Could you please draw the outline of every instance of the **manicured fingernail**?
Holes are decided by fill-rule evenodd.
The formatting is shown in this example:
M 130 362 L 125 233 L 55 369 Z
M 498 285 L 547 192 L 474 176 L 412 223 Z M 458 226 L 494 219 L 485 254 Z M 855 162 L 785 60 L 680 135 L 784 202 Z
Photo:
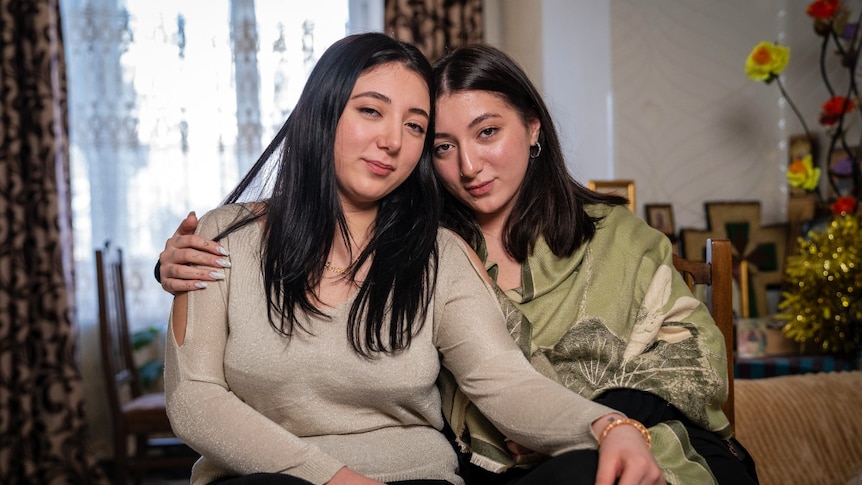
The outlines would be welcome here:
M 209 275 L 212 278 L 216 280 L 221 280 L 225 279 L 225 274 L 220 272 L 210 272 Z
M 230 261 L 223 259 L 218 259 L 217 262 L 221 267 L 225 268 L 229 268 L 232 266 Z
M 225 256 L 229 256 L 230 254 L 228 250 L 222 246 L 218 245 L 220 246 L 217 246 L 217 250 L 223 255 Z
M 207 288 L 208 285 L 207 282 L 203 282 L 201 281 L 199 282 L 195 282 L 194 286 L 199 289 L 202 289 Z

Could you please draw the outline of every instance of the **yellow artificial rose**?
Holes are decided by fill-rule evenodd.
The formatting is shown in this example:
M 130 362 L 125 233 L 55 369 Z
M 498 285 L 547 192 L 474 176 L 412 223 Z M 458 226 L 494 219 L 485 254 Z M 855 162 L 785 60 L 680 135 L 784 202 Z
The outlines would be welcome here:
M 821 170 L 813 167 L 812 155 L 810 153 L 801 159 L 794 160 L 790 165 L 787 172 L 787 177 L 788 183 L 792 186 L 801 188 L 807 191 L 812 191 L 818 186 Z
M 769 81 L 782 72 L 789 62 L 790 50 L 788 47 L 764 41 L 758 44 L 749 55 L 746 61 L 745 70 L 747 76 L 756 81 Z

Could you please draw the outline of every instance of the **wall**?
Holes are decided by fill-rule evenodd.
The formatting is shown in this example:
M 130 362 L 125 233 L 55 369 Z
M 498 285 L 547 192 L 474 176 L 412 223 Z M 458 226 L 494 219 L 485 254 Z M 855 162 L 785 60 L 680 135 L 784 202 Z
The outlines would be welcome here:
M 646 2 L 616 0 L 611 2 L 611 46 L 613 65 L 615 172 L 618 177 L 635 179 L 639 202 L 673 202 L 678 227 L 705 227 L 702 202 L 712 200 L 761 200 L 762 218 L 766 223 L 785 221 L 787 188 L 784 174 L 787 165 L 784 141 L 796 126 L 781 106 L 777 87 L 751 81 L 744 75 L 744 61 L 754 45 L 763 40 L 788 39 L 786 22 L 791 16 L 808 21 L 802 4 L 796 1 L 792 10 L 785 12 L 782 1 L 729 0 L 721 2 L 686 0 Z
M 509 53 L 524 69 L 543 95 L 559 131 L 570 171 L 579 180 L 613 178 L 613 156 L 610 51 L 610 11 L 608 3 L 591 0 L 485 0 L 486 40 Z
M 485 0 L 483 13 L 485 22 L 485 38 L 487 42 L 500 48 L 513 57 L 530 75 L 533 82 L 541 89 L 544 85 L 543 72 L 543 41 L 541 36 L 543 19 L 542 14 L 543 2 L 539 0 Z
M 639 214 L 644 203 L 672 202 L 678 227 L 705 227 L 703 202 L 713 200 L 761 200 L 763 223 L 784 222 L 786 215 L 786 141 L 789 135 L 801 132 L 801 126 L 774 86 L 750 81 L 744 74 L 744 61 L 756 42 L 773 39 L 791 47 L 791 63 L 785 73 L 785 85 L 814 130 L 820 103 L 828 97 L 817 72 L 819 42 L 804 11 L 807 2 L 784 0 L 650 0 L 570 1 L 556 0 L 486 0 L 490 20 L 506 27 L 490 39 L 518 58 L 543 92 L 557 120 L 573 175 L 582 181 L 592 178 L 635 179 Z M 532 49 L 539 44 L 543 50 L 539 60 Z M 849 5 L 858 11 L 858 1 Z

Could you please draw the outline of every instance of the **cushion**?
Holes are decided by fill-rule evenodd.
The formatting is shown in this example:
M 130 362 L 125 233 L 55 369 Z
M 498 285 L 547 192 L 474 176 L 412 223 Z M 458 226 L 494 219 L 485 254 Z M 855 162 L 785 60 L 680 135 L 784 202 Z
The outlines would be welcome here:
M 736 436 L 752 455 L 757 465 L 758 476 L 762 485 L 819 485 L 846 485 L 862 468 L 862 371 L 851 371 L 784 376 L 759 379 L 735 379 L 735 392 Z

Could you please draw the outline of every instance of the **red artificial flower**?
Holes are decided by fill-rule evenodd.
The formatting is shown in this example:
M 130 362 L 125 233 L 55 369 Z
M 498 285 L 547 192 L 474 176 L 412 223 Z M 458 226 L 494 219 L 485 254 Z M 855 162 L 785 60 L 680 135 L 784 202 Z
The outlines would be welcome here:
M 854 102 L 842 96 L 834 96 L 822 105 L 822 111 L 820 117 L 820 123 L 825 126 L 831 126 L 837 123 L 842 115 L 851 111 L 855 108 Z
M 855 212 L 857 204 L 857 200 L 851 196 L 842 196 L 837 199 L 831 206 L 832 213 L 838 215 L 847 214 L 851 214 Z
M 827 20 L 833 17 L 839 7 L 839 0 L 816 0 L 807 7 L 806 12 L 808 15 L 816 19 Z

